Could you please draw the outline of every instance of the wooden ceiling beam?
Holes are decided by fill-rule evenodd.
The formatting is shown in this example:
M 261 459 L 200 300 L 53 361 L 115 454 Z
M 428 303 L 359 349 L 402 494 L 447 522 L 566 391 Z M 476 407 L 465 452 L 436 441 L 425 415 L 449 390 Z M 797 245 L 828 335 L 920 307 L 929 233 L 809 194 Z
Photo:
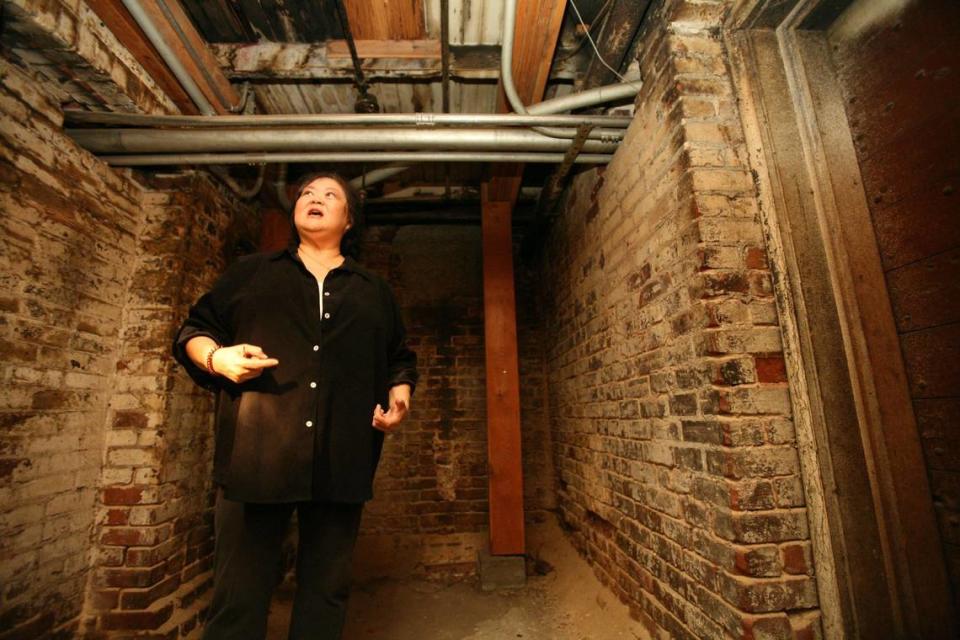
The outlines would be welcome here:
M 218 114 L 225 114 L 241 99 L 220 68 L 217 61 L 196 29 L 178 0 L 141 0 L 141 7 L 148 14 L 163 38 L 204 96 Z M 120 0 L 91 0 L 89 4 L 101 19 L 182 109 L 186 109 L 185 113 L 198 113 L 197 109 L 171 71 L 129 13 Z
M 439 40 L 383 40 L 355 39 L 354 42 L 358 57 L 363 58 L 379 58 L 439 60 L 441 56 L 441 44 Z M 351 56 L 346 40 L 331 40 L 326 43 L 327 59 L 332 60 L 346 58 L 350 58 Z
M 425 30 L 422 0 L 392 0 L 388 2 L 381 0 L 343 0 L 346 10 L 351 32 L 354 39 L 391 40 L 417 40 L 425 37 Z
M 512 66 L 515 87 L 522 101 L 528 105 L 540 101 L 543 97 L 562 24 L 566 0 L 518 0 Z M 520 187 L 524 165 L 520 164 L 492 166 L 486 190 L 489 198 L 494 201 L 514 202 Z M 498 93 L 497 112 L 512 112 L 501 85 Z
M 199 114 L 199 110 L 181 86 L 144 33 L 119 0 L 87 0 L 88 5 L 118 40 L 132 55 L 176 105 L 182 114 L 189 115 Z
M 232 80 L 270 81 L 309 80 L 315 81 L 353 79 L 354 70 L 344 41 L 337 40 L 326 43 L 292 43 L 262 42 L 253 44 L 237 43 L 216 43 L 209 46 L 224 74 Z M 356 42 L 358 53 L 363 62 L 364 75 L 368 80 L 389 79 L 409 79 L 413 80 L 440 79 L 442 71 L 439 40 L 411 41 L 419 44 L 400 50 L 397 41 L 382 41 L 362 40 Z M 500 47 L 496 45 L 452 45 L 450 71 L 453 80 L 497 82 L 500 74 Z M 571 58 L 553 67 L 549 79 L 573 82 L 576 76 L 576 60 Z

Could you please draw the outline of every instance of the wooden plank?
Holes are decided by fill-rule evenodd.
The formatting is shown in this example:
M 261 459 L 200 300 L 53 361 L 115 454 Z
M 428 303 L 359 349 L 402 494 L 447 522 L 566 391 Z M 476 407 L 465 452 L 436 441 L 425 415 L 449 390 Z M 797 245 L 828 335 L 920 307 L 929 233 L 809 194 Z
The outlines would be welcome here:
M 221 71 L 216 60 L 207 48 L 206 44 L 196 31 L 178 0 L 163 0 L 163 5 L 157 0 L 142 0 L 142 8 L 151 18 L 160 34 L 218 114 L 229 114 L 229 108 L 239 102 L 239 96 Z M 188 47 L 200 58 L 201 64 L 197 64 L 192 57 Z
M 566 4 L 565 0 L 518 0 L 514 42 L 512 69 L 517 92 L 523 102 L 528 105 L 542 100 L 558 38 Z M 511 202 L 515 201 L 523 171 L 523 165 L 515 164 L 493 168 L 487 189 L 491 199 Z M 512 112 L 501 86 L 498 92 L 497 112 Z
M 381 0 L 344 0 L 347 15 L 353 39 L 396 40 L 413 40 L 425 38 L 425 30 L 422 5 L 422 0 L 392 0 L 388 2 Z
M 140 28 L 127 11 L 120 0 L 88 0 L 87 4 L 119 41 L 133 56 L 177 106 L 182 114 L 191 115 L 199 114 L 199 111 Z
M 342 44 L 337 56 L 330 55 L 330 48 L 327 43 L 304 43 L 260 42 L 255 44 L 237 43 L 214 43 L 209 46 L 219 66 L 228 78 L 236 80 L 298 80 L 352 79 L 354 74 L 352 62 Z M 437 42 L 437 51 L 423 48 L 404 57 L 393 57 L 389 55 L 377 57 L 366 47 L 360 51 L 365 75 L 369 80 L 405 78 L 440 78 L 442 69 L 438 41 L 416 41 L 421 42 Z M 450 47 L 451 58 L 450 71 L 452 79 L 495 82 L 499 80 L 500 47 L 496 45 L 455 45 Z M 551 79 L 573 80 L 576 75 L 575 63 L 569 59 L 551 69 Z M 360 41 L 364 43 L 385 41 Z
M 852 135 L 846 125 L 846 106 L 829 44 L 802 31 L 796 41 L 803 57 L 803 68 L 809 96 L 802 96 L 817 128 L 808 135 L 807 141 L 820 184 L 822 224 L 829 250 L 834 290 L 843 301 L 841 307 L 849 349 L 849 356 L 864 436 L 873 459 L 869 469 L 874 481 L 879 512 L 883 520 L 888 560 L 893 567 L 896 592 L 904 629 L 903 637 L 956 638 L 950 600 L 950 589 L 913 406 L 901 346 L 885 281 L 877 239 L 871 232 L 872 222 Z M 943 356 L 946 363 L 958 347 L 953 335 Z M 938 372 L 934 372 L 938 383 L 945 382 Z
M 930 256 L 886 273 L 887 281 L 898 330 L 900 334 L 960 321 L 960 247 Z
M 482 217 L 486 383 L 489 490 L 490 552 L 495 555 L 508 554 L 523 554 L 525 548 L 518 361 L 511 223 L 513 203 L 490 201 L 482 189 Z
M 432 59 L 439 60 L 441 56 L 441 44 L 439 40 L 383 40 L 355 39 L 354 43 L 356 48 L 358 57 L 363 58 L 421 59 Z M 350 58 L 351 56 L 346 40 L 330 40 L 327 44 L 327 58 L 331 60 L 339 58 Z
M 519 193 L 523 172 L 523 164 L 493 164 L 487 180 L 481 185 L 484 285 L 488 447 L 490 464 L 489 497 L 491 554 L 524 554 L 523 493 L 520 436 L 519 382 L 511 224 L 511 215 Z M 518 94 L 526 104 L 542 99 L 550 69 L 566 4 L 565 0 L 518 0 L 512 69 Z M 509 112 L 502 86 L 499 92 L 497 112 Z
M 193 51 L 197 54 L 203 67 L 201 77 L 213 84 L 224 108 L 228 109 L 239 103 L 239 95 L 217 65 L 217 61 L 210 51 L 206 42 L 196 29 L 179 0 L 163 0 L 174 20 L 177 28 Z

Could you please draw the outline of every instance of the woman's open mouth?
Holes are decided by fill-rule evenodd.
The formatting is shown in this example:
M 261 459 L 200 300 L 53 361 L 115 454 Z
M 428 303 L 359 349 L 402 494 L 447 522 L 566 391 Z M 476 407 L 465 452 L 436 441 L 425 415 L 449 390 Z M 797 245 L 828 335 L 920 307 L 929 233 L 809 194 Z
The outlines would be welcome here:
M 308 215 L 311 216 L 323 216 L 324 214 L 322 210 L 318 208 L 312 208 L 308 210 Z

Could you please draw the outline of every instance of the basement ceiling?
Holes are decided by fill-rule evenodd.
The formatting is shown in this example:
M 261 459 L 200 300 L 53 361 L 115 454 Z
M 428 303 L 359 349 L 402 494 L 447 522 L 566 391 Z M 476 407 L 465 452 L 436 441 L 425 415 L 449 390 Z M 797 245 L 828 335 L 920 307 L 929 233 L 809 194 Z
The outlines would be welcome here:
M 234 85 L 250 82 L 256 97 L 257 112 L 269 114 L 319 113 L 353 113 L 358 94 L 353 82 L 353 65 L 345 46 L 334 0 L 180 0 L 197 29 L 207 41 Z M 443 88 L 440 75 L 441 0 L 345 0 L 351 34 L 356 41 L 370 89 L 384 113 L 443 112 Z M 451 48 L 450 113 L 492 113 L 496 111 L 500 38 L 503 0 L 448 0 L 449 42 Z M 545 98 L 571 93 L 575 79 L 585 71 L 593 54 L 568 6 Z M 398 178 L 399 184 L 479 184 L 484 165 L 458 163 L 454 166 L 418 165 Z M 404 63 L 364 56 L 365 41 L 410 41 L 415 52 L 436 51 L 435 60 Z M 578 0 L 577 5 L 587 24 L 604 16 L 605 0 Z M 528 166 L 526 183 L 541 184 L 552 169 L 548 166 Z M 361 173 L 362 166 L 342 167 L 347 174 Z M 594 36 L 599 32 L 598 23 L 592 29 Z

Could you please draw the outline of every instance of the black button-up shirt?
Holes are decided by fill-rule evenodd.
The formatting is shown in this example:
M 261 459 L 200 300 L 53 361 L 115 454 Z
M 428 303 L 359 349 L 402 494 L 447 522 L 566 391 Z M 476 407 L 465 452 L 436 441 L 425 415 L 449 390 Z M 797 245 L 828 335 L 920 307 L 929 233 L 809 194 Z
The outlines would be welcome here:
M 413 390 L 418 378 L 416 354 L 408 348 L 401 314 L 389 284 L 347 255 L 343 264 L 329 271 L 321 283 L 305 266 L 293 248 L 275 252 L 249 255 L 238 259 L 193 306 L 174 339 L 172 353 L 198 385 L 218 393 L 213 480 L 224 487 L 226 498 L 250 502 L 289 502 L 315 499 L 358 503 L 372 498 L 373 479 L 382 449 L 384 433 L 371 425 L 377 402 L 387 411 L 389 387 L 406 382 Z M 191 338 L 203 335 L 225 346 L 243 343 L 259 346 L 280 364 L 263 370 L 258 377 L 237 384 L 193 364 L 184 347 Z

